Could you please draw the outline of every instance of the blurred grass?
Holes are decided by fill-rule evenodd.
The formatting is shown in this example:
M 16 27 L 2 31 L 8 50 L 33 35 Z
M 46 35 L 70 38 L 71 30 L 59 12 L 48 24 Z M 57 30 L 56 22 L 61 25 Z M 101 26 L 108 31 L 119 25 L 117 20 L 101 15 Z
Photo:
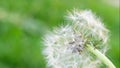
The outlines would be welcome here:
M 70 10 L 74 9 L 72 8 L 77 8 L 81 10 L 86 9 L 91 9 L 94 13 L 95 11 L 96 15 L 101 17 L 103 21 L 106 26 L 110 31 L 110 42 L 109 40 L 110 49 L 107 53 L 107 55 L 110 59 L 116 66 L 118 68 L 120 67 L 120 63 L 119 47 L 119 7 L 115 7 L 106 3 L 101 0 L 102 1 L 94 0 L 0 0 L 0 68 L 45 68 L 46 64 L 46 63 L 42 54 L 41 54 L 43 46 L 41 43 L 41 39 L 45 32 L 49 29 L 51 29 L 56 26 L 60 24 L 66 24 L 65 21 L 65 17 L 63 16 L 67 15 L 67 11 Z

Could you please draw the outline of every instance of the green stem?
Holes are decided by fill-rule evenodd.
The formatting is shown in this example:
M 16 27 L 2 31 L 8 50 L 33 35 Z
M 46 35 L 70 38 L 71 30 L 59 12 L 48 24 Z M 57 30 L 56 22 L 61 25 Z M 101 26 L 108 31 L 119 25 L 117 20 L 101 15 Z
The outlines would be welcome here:
M 99 58 L 102 62 L 108 66 L 108 68 L 116 68 L 112 62 L 103 54 L 98 50 L 93 47 L 89 45 L 87 45 L 87 49 Z

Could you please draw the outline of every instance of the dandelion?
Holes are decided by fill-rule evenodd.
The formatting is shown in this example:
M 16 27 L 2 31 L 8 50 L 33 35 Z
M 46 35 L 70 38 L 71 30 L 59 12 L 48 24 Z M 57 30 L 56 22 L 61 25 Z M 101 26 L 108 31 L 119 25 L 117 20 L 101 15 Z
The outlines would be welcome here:
M 68 19 L 72 21 L 72 24 L 68 24 L 68 25 L 55 28 L 55 30 L 54 30 L 46 35 L 45 34 L 44 42 L 45 48 L 43 52 L 43 53 L 45 56 L 48 63 L 47 62 L 47 67 L 50 68 L 99 68 L 102 63 L 106 64 L 109 68 L 115 68 L 115 67 L 111 62 L 104 54 L 105 54 L 104 51 L 106 51 L 106 47 L 108 38 L 108 32 L 109 32 L 97 17 L 90 11 L 78 11 L 76 10 L 71 13 L 69 13 L 68 18 Z M 95 48 L 97 45 L 98 49 Z M 95 55 L 96 57 L 93 56 Z

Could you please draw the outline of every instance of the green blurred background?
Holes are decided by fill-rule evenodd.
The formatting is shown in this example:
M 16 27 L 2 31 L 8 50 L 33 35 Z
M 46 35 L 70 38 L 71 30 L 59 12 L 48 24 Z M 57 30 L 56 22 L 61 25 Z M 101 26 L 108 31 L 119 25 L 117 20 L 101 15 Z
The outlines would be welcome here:
M 110 31 L 110 38 L 109 45 L 110 47 L 107 53 L 107 57 L 114 63 L 117 68 L 119 68 L 120 64 L 119 43 L 119 1 L 117 0 L 0 0 L 0 68 L 44 68 L 46 67 L 46 63 L 42 54 L 43 45 L 42 44 L 42 38 L 45 32 L 52 28 L 61 24 L 66 24 L 65 17 L 67 15 L 67 11 L 70 11 L 75 8 L 80 9 L 78 10 L 91 9 L 94 13 L 95 11 L 96 15 L 100 17 L 106 26 Z

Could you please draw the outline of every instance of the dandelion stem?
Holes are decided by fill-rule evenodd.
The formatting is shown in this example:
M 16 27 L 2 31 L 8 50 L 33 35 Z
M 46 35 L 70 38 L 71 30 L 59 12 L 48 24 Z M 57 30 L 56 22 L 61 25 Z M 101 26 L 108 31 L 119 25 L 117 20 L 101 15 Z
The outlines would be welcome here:
M 102 62 L 108 66 L 108 68 L 116 68 L 112 62 L 103 54 L 98 50 L 93 47 L 89 45 L 87 45 L 87 49 L 99 58 Z

